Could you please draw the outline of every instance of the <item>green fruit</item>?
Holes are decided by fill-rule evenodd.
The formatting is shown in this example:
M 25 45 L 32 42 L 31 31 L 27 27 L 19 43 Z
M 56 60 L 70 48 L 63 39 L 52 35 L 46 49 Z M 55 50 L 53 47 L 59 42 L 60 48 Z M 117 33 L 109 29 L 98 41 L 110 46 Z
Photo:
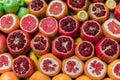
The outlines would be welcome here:
M 17 15 L 21 20 L 22 16 L 23 16 L 27 14 L 29 14 L 29 12 L 28 8 L 22 7 L 21 6 L 17 13 Z
M 0 0 L 0 4 L 3 4 L 5 1 L 6 0 Z
M 0 18 L 4 13 L 3 5 L 1 4 L 0 4 Z
M 20 7 L 24 7 L 25 5 L 25 4 L 24 0 L 17 0 L 19 4 Z
M 5 0 L 4 4 L 3 4 L 5 12 L 8 13 L 16 13 L 19 8 L 19 2 L 18 4 L 17 0 Z

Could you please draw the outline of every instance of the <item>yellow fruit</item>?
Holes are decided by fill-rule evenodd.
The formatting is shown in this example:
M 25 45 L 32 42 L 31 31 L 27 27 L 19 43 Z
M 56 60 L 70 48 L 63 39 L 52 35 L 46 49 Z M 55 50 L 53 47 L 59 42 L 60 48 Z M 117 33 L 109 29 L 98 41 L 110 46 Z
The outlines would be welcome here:
M 92 80 L 90 78 L 84 75 L 81 76 L 75 79 L 76 80 Z
M 80 22 L 84 22 L 84 21 L 88 20 L 88 13 L 84 10 L 82 10 L 77 13 L 77 17 Z
M 75 39 L 75 45 L 79 44 L 79 43 L 83 40 L 79 37 Z
M 24 1 L 28 7 L 29 3 L 33 0 L 24 0 Z
M 116 6 L 116 1 L 114 0 L 107 0 L 105 3 L 105 4 L 110 10 L 114 10 L 114 9 Z

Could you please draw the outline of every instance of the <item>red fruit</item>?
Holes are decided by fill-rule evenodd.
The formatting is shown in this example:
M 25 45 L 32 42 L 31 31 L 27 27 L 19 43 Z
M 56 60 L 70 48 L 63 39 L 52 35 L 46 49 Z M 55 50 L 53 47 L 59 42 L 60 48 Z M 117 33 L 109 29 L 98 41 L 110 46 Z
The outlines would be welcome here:
M 25 54 L 29 51 L 30 47 L 30 36 L 27 32 L 20 30 L 14 30 L 16 31 L 12 31 L 12 32 L 8 34 L 7 39 L 7 45 L 8 49 L 13 56 L 16 56 L 21 54 Z
M 38 28 L 39 21 L 35 15 L 29 14 L 27 14 L 23 16 L 20 21 L 20 27 L 22 30 L 27 32 L 30 33 L 36 32 Z
M 14 71 L 16 75 L 22 78 L 26 78 L 31 76 L 33 74 L 34 70 L 34 63 L 32 59 L 24 55 L 22 55 L 18 56 L 18 57 L 14 59 L 12 66 L 13 73 Z
M 118 58 L 120 51 L 120 47 L 118 43 L 116 42 L 118 41 L 112 40 L 114 39 L 103 37 L 105 38 L 103 38 L 95 45 L 95 49 L 97 57 L 99 57 L 99 58 L 107 63 L 109 63 Z
M 74 17 L 70 16 L 67 16 L 63 18 L 59 21 L 59 34 L 62 35 L 72 36 L 72 37 L 77 35 L 79 30 L 79 25 L 80 27 L 79 23 Z
M 96 3 L 97 2 L 103 2 L 105 0 L 92 0 L 92 2 Z
M 83 40 L 86 40 L 92 42 L 94 44 L 96 44 L 99 40 L 100 39 L 101 39 L 103 32 L 102 34 L 101 26 L 97 21 L 93 20 L 87 20 L 89 21 L 85 21 L 82 25 L 80 29 L 80 35 Z
M 91 42 L 87 41 L 82 41 L 78 44 L 77 45 L 75 49 L 75 53 L 78 58 L 80 58 L 80 60 L 84 61 L 89 59 L 93 57 L 94 55 L 94 46 Z
M 49 38 L 41 34 L 37 34 L 31 41 L 30 45 L 33 51 L 34 53 L 35 51 L 35 55 L 36 53 L 39 57 L 40 56 L 49 52 L 50 47 L 50 43 Z
M 0 33 L 0 53 L 2 53 L 6 51 L 7 50 L 6 39 L 5 35 L 4 35 Z
M 67 74 L 68 75 L 73 78 L 76 78 L 82 74 L 83 70 L 84 66 L 83 68 L 84 64 L 78 57 L 74 56 L 71 57 L 63 60 L 62 65 L 62 69 L 63 73 Z
M 115 8 L 114 12 L 114 16 L 120 21 L 120 9 L 119 11 L 120 7 L 120 3 L 119 2 Z
M 39 27 L 39 31 L 43 34 L 49 37 L 53 37 L 57 34 L 58 28 L 58 23 L 56 19 L 52 17 L 46 17 L 48 18 L 43 18 L 40 22 Z
M 109 18 L 110 12 L 109 10 L 104 3 L 98 2 L 91 4 L 88 9 L 88 13 L 91 19 L 92 19 L 99 22 L 99 23 L 103 23 L 105 21 Z
M 68 6 L 72 11 L 76 13 L 77 12 L 81 10 L 86 10 L 88 6 L 88 0 L 66 0 L 66 2 Z
M 64 59 L 69 57 L 73 55 L 74 54 L 74 50 L 75 46 L 73 38 L 69 36 L 61 35 L 63 36 L 60 36 L 56 38 L 52 41 L 52 53 L 56 56 L 61 59 Z
M 39 70 L 46 75 L 50 76 L 54 76 L 58 74 L 60 72 L 61 68 L 61 62 L 57 57 L 50 53 L 48 54 L 46 54 L 42 56 L 39 58 L 38 67 Z

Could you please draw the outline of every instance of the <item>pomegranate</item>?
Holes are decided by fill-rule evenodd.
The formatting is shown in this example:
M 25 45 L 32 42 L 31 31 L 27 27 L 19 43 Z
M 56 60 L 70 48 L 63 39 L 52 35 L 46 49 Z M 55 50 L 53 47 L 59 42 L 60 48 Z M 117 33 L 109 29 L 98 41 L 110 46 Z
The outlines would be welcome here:
M 114 16 L 120 21 L 120 9 L 119 11 L 120 7 L 120 3 L 119 2 L 115 8 L 114 12 Z
M 75 46 L 73 38 L 69 36 L 61 35 L 63 36 L 60 36 L 56 38 L 52 41 L 52 53 L 56 56 L 61 59 L 64 59 L 69 57 L 73 55 L 74 54 L 74 50 Z

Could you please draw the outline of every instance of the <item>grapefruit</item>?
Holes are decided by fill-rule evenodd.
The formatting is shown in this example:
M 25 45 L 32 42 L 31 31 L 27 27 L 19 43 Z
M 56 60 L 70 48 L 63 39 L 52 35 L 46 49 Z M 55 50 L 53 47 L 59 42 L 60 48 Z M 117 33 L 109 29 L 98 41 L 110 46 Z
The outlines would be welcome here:
M 39 27 L 39 31 L 43 34 L 49 37 L 54 37 L 56 34 L 58 30 L 58 23 L 56 19 L 52 17 L 45 17 L 47 18 L 43 18 L 40 22 Z
M 81 75 L 83 76 L 80 76 L 74 80 L 92 80 L 90 78 L 85 75 Z
M 102 80 L 113 80 L 110 78 L 105 78 Z
M 52 0 L 49 4 L 47 8 L 46 15 L 48 16 L 52 16 L 56 18 L 56 19 L 60 19 L 64 17 L 66 14 L 67 16 L 68 10 L 67 6 L 63 1 L 59 0 Z
M 18 29 L 19 27 L 19 20 L 18 16 L 17 16 L 14 14 L 5 14 L 7 15 L 3 15 L 0 19 L 0 30 L 5 33 L 7 34 L 13 31 L 14 30 Z

